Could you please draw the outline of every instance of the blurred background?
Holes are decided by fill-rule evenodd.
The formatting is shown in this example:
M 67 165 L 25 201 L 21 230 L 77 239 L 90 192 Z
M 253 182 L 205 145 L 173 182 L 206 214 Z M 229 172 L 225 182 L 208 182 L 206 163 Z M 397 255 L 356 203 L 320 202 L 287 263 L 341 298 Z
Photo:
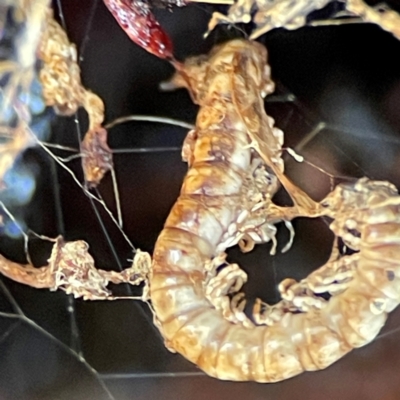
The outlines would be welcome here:
M 208 377 L 181 357 L 166 350 L 147 306 L 135 301 L 95 302 L 75 300 L 61 292 L 31 289 L 0 276 L 0 400 L 111 399 L 256 399 L 397 400 L 400 396 L 400 341 L 400 313 L 395 310 L 381 334 L 371 345 L 353 352 L 326 370 L 305 374 L 277 384 L 236 383 L 218 381 Z M 268 48 L 273 77 L 277 84 L 277 91 L 266 100 L 266 110 L 285 133 L 285 145 L 293 148 L 307 160 L 327 172 L 285 156 L 287 175 L 315 199 L 320 199 L 338 182 L 363 177 L 387 180 L 400 187 L 400 57 L 400 42 L 376 26 L 365 24 L 354 25 L 307 27 L 295 31 L 275 30 L 258 39 Z M 106 124 L 121 116 L 142 114 L 168 117 L 194 123 L 197 110 L 185 90 L 162 94 L 157 86 L 173 74 L 172 67 L 133 44 L 117 24 L 100 0 L 61 0 L 54 3 L 56 17 L 65 24 L 69 39 L 78 46 L 83 84 L 102 98 L 106 107 Z M 8 206 L 22 227 L 52 237 L 62 234 L 68 240 L 86 240 L 98 268 L 118 270 L 129 266 L 132 249 L 99 204 L 93 204 L 73 180 L 70 173 L 58 165 L 41 149 L 31 148 L 19 159 L 10 178 L 21 200 Z M 136 247 L 150 252 L 179 191 L 187 167 L 181 160 L 180 149 L 187 130 L 183 128 L 147 122 L 129 122 L 109 129 L 109 145 L 114 151 L 114 165 L 119 191 L 125 233 Z M 302 279 L 326 261 L 333 242 L 325 220 L 295 220 L 296 238 L 292 249 L 286 254 L 269 255 L 270 244 L 258 246 L 253 252 L 243 255 L 235 248 L 229 252 L 230 260 L 240 263 L 251 277 L 245 289 L 250 300 L 259 297 L 271 303 L 278 302 L 276 285 L 286 277 Z M 212 12 L 223 7 L 193 4 L 180 9 L 154 11 L 158 19 L 171 38 L 177 59 L 207 52 L 215 44 L 244 34 L 238 29 L 219 27 L 204 41 L 202 37 Z M 78 149 L 81 134 L 86 130 L 87 118 L 83 111 L 70 118 L 57 117 L 49 110 L 46 115 L 51 135 L 47 142 Z M 1 230 L 0 252 L 15 261 L 25 262 L 23 239 L 13 224 Z M 52 245 L 33 237 L 28 244 L 35 265 L 44 265 Z M 116 210 L 112 179 L 109 173 L 98 188 L 98 192 L 112 211 Z M 326 18 L 341 8 L 340 3 L 332 3 L 329 7 L 310 16 L 310 21 Z M 65 163 L 82 182 L 82 176 L 79 158 Z M 136 295 L 138 291 L 122 285 L 111 289 L 120 296 Z M 288 233 L 282 226 L 278 236 L 280 250 L 286 244 Z M 70 152 L 52 148 L 59 157 L 69 157 Z M 283 205 L 287 200 L 285 193 L 279 193 L 276 200 Z

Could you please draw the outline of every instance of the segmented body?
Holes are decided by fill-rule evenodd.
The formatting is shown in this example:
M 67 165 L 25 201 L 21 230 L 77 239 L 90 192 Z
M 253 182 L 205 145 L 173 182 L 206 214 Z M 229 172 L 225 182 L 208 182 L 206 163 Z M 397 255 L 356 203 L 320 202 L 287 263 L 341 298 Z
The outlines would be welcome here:
M 191 166 L 179 197 L 156 244 L 150 280 L 151 298 L 156 314 L 156 321 L 169 349 L 179 352 L 209 374 L 221 379 L 274 382 L 291 377 L 303 371 L 325 368 L 352 349 L 367 344 L 378 334 L 388 315 L 400 302 L 399 267 L 400 199 L 394 187 L 388 183 L 363 180 L 352 186 L 340 186 L 320 204 L 315 204 L 285 180 L 281 157 L 282 133 L 273 127 L 273 122 L 263 111 L 262 96 L 273 90 L 265 49 L 256 42 L 236 41 L 216 48 L 208 58 L 200 58 L 184 66 L 177 65 L 180 70 L 175 83 L 188 87 L 194 100 L 201 106 L 196 130 L 188 135 L 183 153 Z M 274 239 L 273 223 L 279 219 L 288 220 L 300 215 L 307 216 L 327 215 L 334 219 L 330 229 L 358 254 L 333 258 L 320 269 L 337 271 L 351 263 L 353 268 L 339 291 L 331 290 L 332 298 L 318 307 L 312 306 L 305 312 L 294 314 L 286 312 L 268 326 L 240 325 L 227 320 L 206 296 L 206 276 L 205 263 L 245 237 L 247 221 L 254 241 L 259 242 Z M 47 279 L 44 286 L 54 286 L 53 276 L 35 268 L 23 268 L 2 258 L 0 267 L 5 275 L 12 268 L 24 274 L 10 274 L 15 279 L 39 287 Z M 280 209 L 272 204 L 271 198 L 277 188 L 277 177 L 286 186 L 298 207 Z M 109 293 L 102 288 L 109 280 L 120 281 L 113 275 L 105 276 L 104 271 L 97 276 L 99 287 L 80 287 L 78 293 L 89 298 L 94 295 L 107 299 Z M 88 268 L 94 260 L 81 257 L 88 249 L 81 243 L 76 243 L 72 260 L 82 258 Z M 254 175 L 262 159 L 266 177 L 259 188 Z M 152 40 L 143 43 L 159 56 L 170 57 L 163 47 L 154 49 Z M 317 274 L 304 285 L 315 291 L 319 282 Z M 53 259 L 63 267 L 71 267 L 71 262 L 61 263 L 58 251 Z M 60 275 L 59 284 L 66 286 L 66 280 Z M 325 285 L 339 278 L 333 274 Z M 261 219 L 257 227 L 253 221 Z
M 302 208 L 300 215 L 328 215 L 335 219 L 331 229 L 359 253 L 350 259 L 355 265 L 353 279 L 327 302 L 302 313 L 286 313 L 272 326 L 244 326 L 230 322 L 206 299 L 204 286 L 206 262 L 224 250 L 232 226 L 249 206 L 244 200 L 246 187 L 245 177 L 257 155 L 250 147 L 255 131 L 244 122 L 242 110 L 257 109 L 266 78 L 260 71 L 266 71 L 266 54 L 259 44 L 245 41 L 234 41 L 216 49 L 205 61 L 207 67 L 196 64 L 201 77 L 197 87 L 192 81 L 189 85 L 193 97 L 200 105 L 196 131 L 191 133 L 192 146 L 189 171 L 184 181 L 180 196 L 173 208 L 155 246 L 150 288 L 157 323 L 168 348 L 181 354 L 210 375 L 220 379 L 242 381 L 274 382 L 289 378 L 306 370 L 311 371 L 325 368 L 354 348 L 364 345 L 376 337 L 384 323 L 387 315 L 400 301 L 399 273 L 396 260 L 399 254 L 399 199 L 393 186 L 387 183 L 375 183 L 362 180 L 354 186 L 339 187 L 309 213 Z M 239 110 L 235 100 L 236 82 L 248 81 L 248 102 Z M 327 263 L 322 269 L 346 263 L 347 257 L 339 257 Z M 278 165 L 279 143 L 271 141 L 271 152 L 275 154 Z M 296 217 L 290 210 L 287 219 Z M 259 123 L 260 137 L 263 128 Z M 249 75 L 250 64 L 254 69 Z

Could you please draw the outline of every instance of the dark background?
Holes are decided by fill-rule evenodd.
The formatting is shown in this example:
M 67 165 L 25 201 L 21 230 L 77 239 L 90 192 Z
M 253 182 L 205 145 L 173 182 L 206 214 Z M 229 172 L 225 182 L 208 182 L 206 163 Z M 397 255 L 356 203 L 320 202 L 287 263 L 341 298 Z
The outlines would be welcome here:
M 305 374 L 277 384 L 236 383 L 218 381 L 207 377 L 181 357 L 167 352 L 153 323 L 147 306 L 130 300 L 111 302 L 87 302 L 71 299 L 63 293 L 31 289 L 1 277 L 0 314 L 0 399 L 56 400 L 61 399 L 247 399 L 329 399 L 396 400 L 400 398 L 400 371 L 399 312 L 393 312 L 382 333 L 371 345 L 353 352 L 326 370 Z M 285 132 L 287 146 L 295 147 L 308 160 L 336 176 L 386 179 L 400 187 L 400 42 L 375 25 L 356 25 L 304 28 L 296 31 L 276 30 L 258 39 L 268 47 L 273 76 L 279 88 L 266 104 L 267 111 Z M 80 51 L 83 83 L 105 101 L 107 122 L 128 114 L 144 114 L 171 117 L 194 123 L 197 110 L 186 92 L 160 93 L 157 86 L 174 72 L 171 66 L 140 49 L 126 37 L 100 0 L 65 0 L 55 5 L 57 17 L 64 17 L 68 35 Z M 109 142 L 111 149 L 126 149 L 126 153 L 115 154 L 114 159 L 122 206 L 124 229 L 133 244 L 143 250 L 151 251 L 165 219 L 178 194 L 186 168 L 180 157 L 180 147 L 186 133 L 184 129 L 157 124 L 133 122 L 110 129 Z M 40 149 L 30 149 L 17 164 L 31 170 L 37 187 L 30 203 L 10 208 L 25 227 L 52 237 L 62 233 L 68 240 L 86 239 L 99 268 L 116 270 L 128 266 L 132 251 L 100 206 L 98 212 L 112 243 L 110 247 L 90 202 L 66 171 L 57 166 Z M 297 220 L 295 224 L 296 238 L 290 253 L 269 257 L 270 245 L 263 245 L 244 257 L 234 248 L 229 257 L 241 263 L 251 277 L 246 289 L 250 300 L 258 296 L 270 302 L 277 302 L 276 284 L 286 277 L 303 278 L 327 260 L 332 238 L 325 221 Z M 156 12 L 160 22 L 172 39 L 177 59 L 208 51 L 216 43 L 241 34 L 237 31 L 219 27 L 205 42 L 202 37 L 214 6 L 192 5 L 185 8 Z M 320 199 L 330 190 L 332 179 L 310 166 L 287 158 L 287 174 L 315 199 Z M 77 148 L 79 131 L 86 130 L 86 115 L 79 112 L 79 130 L 74 118 L 52 118 L 51 142 Z M 9 238 L 3 234 L 0 247 L 2 253 L 18 261 L 24 261 L 22 240 Z M 36 264 L 41 265 L 48 259 L 50 244 L 32 238 L 29 249 Z M 111 210 L 115 210 L 111 179 L 108 175 L 98 188 Z M 80 161 L 76 160 L 67 164 L 81 180 Z M 279 234 L 279 249 L 285 244 L 289 234 L 282 228 Z M 133 295 L 135 291 L 123 286 L 114 290 L 121 295 Z M 334 5 L 312 17 L 323 17 L 332 13 L 339 6 Z M 71 153 L 57 151 L 57 155 L 67 156 Z

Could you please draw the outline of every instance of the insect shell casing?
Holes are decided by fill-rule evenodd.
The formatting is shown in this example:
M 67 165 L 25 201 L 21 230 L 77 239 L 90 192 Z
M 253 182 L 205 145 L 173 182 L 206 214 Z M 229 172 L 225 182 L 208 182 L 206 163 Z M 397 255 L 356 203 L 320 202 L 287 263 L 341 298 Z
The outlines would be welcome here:
M 209 357 L 205 353 L 201 362 L 200 355 L 209 350 L 207 337 L 217 338 L 222 326 L 228 327 L 217 312 L 211 308 L 210 304 L 205 298 L 203 289 L 204 269 L 204 262 L 214 255 L 216 247 L 229 226 L 243 210 L 238 200 L 243 186 L 243 179 L 250 165 L 251 155 L 246 127 L 232 102 L 231 83 L 232 61 L 239 48 L 247 53 L 247 48 L 244 41 L 236 41 L 225 47 L 220 47 L 221 53 L 215 51 L 211 56 L 202 93 L 195 94 L 201 106 L 196 125 L 196 140 L 193 151 L 193 163 L 185 179 L 180 197 L 172 209 L 155 247 L 151 286 L 151 297 L 167 346 L 176 350 L 192 361 L 204 365 Z M 196 323 L 189 323 L 193 319 Z
M 222 237 L 243 211 L 240 195 L 246 173 L 250 167 L 251 153 L 249 146 L 248 127 L 242 117 L 241 110 L 259 106 L 262 74 L 246 75 L 247 67 L 253 63 L 256 71 L 265 71 L 266 58 L 259 57 L 259 45 L 243 41 L 235 41 L 212 52 L 207 70 L 203 78 L 202 92 L 195 95 L 201 107 L 197 120 L 195 140 L 191 167 L 185 179 L 180 196 L 173 208 L 155 247 L 154 260 L 150 282 L 152 300 L 159 326 L 169 348 L 180 353 L 212 376 L 222 379 L 237 380 L 253 380 L 261 382 L 274 382 L 291 377 L 305 370 L 325 368 L 352 348 L 337 332 L 341 329 L 351 328 L 345 322 L 341 303 L 332 304 L 330 312 L 335 316 L 334 323 L 329 323 L 330 315 L 318 311 L 300 315 L 287 314 L 279 323 L 271 327 L 256 327 L 249 329 L 231 324 L 206 300 L 203 287 L 205 262 L 215 255 L 216 248 Z M 248 105 L 237 107 L 239 99 L 234 96 L 235 87 L 248 84 Z M 251 129 L 256 130 L 268 119 L 262 116 L 263 120 L 251 125 Z M 238 86 L 232 86 L 232 73 Z M 243 77 L 254 80 L 246 83 Z M 248 63 L 252 51 L 254 56 Z M 354 343 L 358 340 L 349 338 Z

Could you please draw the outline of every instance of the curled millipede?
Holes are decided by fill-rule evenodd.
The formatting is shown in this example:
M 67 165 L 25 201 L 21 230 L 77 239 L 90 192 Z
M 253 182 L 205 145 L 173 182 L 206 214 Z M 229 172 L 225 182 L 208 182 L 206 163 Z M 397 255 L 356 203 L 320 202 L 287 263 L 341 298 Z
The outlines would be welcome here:
M 189 134 L 183 151 L 190 167 L 177 200 L 156 243 L 150 279 L 150 296 L 155 312 L 157 324 L 168 348 L 181 354 L 211 376 L 224 380 L 274 382 L 289 378 L 302 372 L 323 369 L 339 359 L 353 348 L 362 346 L 374 339 L 384 324 L 388 313 L 396 307 L 400 300 L 399 274 L 398 269 L 400 227 L 398 219 L 400 199 L 393 185 L 386 182 L 367 181 L 366 177 L 351 185 L 340 185 L 320 203 L 315 203 L 285 178 L 280 155 L 281 135 L 262 109 L 262 95 L 273 90 L 264 46 L 240 39 L 217 47 L 205 58 L 191 59 L 180 69 L 169 86 L 187 86 L 193 99 L 200 107 L 195 130 Z M 212 292 L 222 296 L 229 292 L 229 286 L 235 292 L 245 279 L 236 265 L 225 266 L 220 274 L 209 279 L 210 264 L 223 265 L 225 249 L 239 242 L 246 233 L 265 232 L 256 242 L 272 240 L 275 234 L 272 224 L 280 220 L 288 221 L 298 216 L 316 217 L 324 215 L 332 218 L 331 231 L 356 253 L 350 256 L 340 255 L 335 243 L 330 260 L 309 278 L 299 283 L 288 281 L 279 286 L 283 299 L 264 320 L 265 326 L 257 326 L 244 316 L 241 297 L 234 296 L 232 314 L 226 302 L 211 301 Z M 282 181 L 296 204 L 292 207 L 282 208 L 273 204 L 271 198 L 277 187 L 277 178 Z M 264 196 L 256 197 L 255 165 L 260 165 L 260 158 L 269 177 L 260 191 Z M 332 297 L 327 301 L 314 295 L 326 289 Z
M 177 74 L 164 88 L 186 87 L 200 108 L 195 129 L 188 134 L 183 147 L 183 155 L 190 168 L 177 201 L 156 244 L 151 271 L 147 268 L 150 263 L 148 255 L 138 252 L 133 266 L 121 273 L 97 270 L 84 242 L 65 243 L 57 238 L 48 265 L 41 268 L 13 263 L 0 255 L 0 271 L 18 281 L 37 287 L 61 288 L 85 299 L 115 299 L 106 287 L 109 282 L 138 284 L 150 276 L 150 294 L 157 324 L 169 349 L 180 353 L 210 375 L 220 379 L 274 382 L 289 378 L 306 370 L 311 371 L 326 368 L 353 348 L 365 345 L 374 339 L 384 324 L 388 313 L 398 305 L 400 298 L 398 259 L 400 199 L 394 185 L 362 179 L 352 185 L 340 185 L 320 203 L 314 202 L 285 176 L 281 157 L 283 134 L 264 111 L 263 98 L 274 90 L 265 48 L 256 42 L 237 40 L 218 46 L 208 55 L 190 59 L 183 65 L 173 60 L 161 33 L 157 42 L 143 32 L 144 48 L 171 60 L 177 68 Z M 329 261 L 300 283 L 288 278 L 278 286 L 283 299 L 278 305 L 270 307 L 259 301 L 255 304 L 253 321 L 244 314 L 244 296 L 239 291 L 247 277 L 237 264 L 226 264 L 225 249 L 237 244 L 245 251 L 250 251 L 255 244 L 273 240 L 276 249 L 276 223 L 282 220 L 293 233 L 290 221 L 299 216 L 308 217 L 329 216 L 332 220 L 331 229 L 355 254 L 341 256 L 336 240 Z M 39 47 L 39 55 L 44 63 L 42 78 L 47 104 L 56 106 L 59 112 L 70 114 L 82 105 L 92 111 L 91 128 L 100 128 L 103 118 L 103 102 L 82 87 L 76 63 L 76 54 L 56 23 L 50 19 L 41 45 L 51 44 L 58 32 L 57 46 Z M 110 166 L 104 131 L 93 129 L 90 142 L 82 150 L 107 157 L 93 160 L 95 179 L 86 179 L 88 183 L 98 182 Z M 0 171 L 7 169 L 12 158 L 26 146 L 24 134 L 29 122 L 28 111 L 22 107 L 17 110 L 20 123 L 11 143 L 3 149 L 7 159 Z M 292 198 L 294 206 L 285 208 L 276 206 L 271 200 L 281 183 Z M 74 86 L 59 86 L 52 74 L 60 71 L 60 64 L 73 81 Z M 44 19 L 48 1 L 42 1 L 43 10 L 37 15 L 29 8 L 35 18 Z M 149 13 L 143 21 L 150 22 L 149 29 L 159 29 Z M 10 74 L 12 63 L 6 63 L 2 73 Z M 364 10 L 364 18 L 372 20 L 375 14 Z M 327 1 L 302 3 L 322 7 Z M 332 295 L 328 301 L 318 295 L 326 292 Z M 347 0 L 355 8 L 363 2 Z M 52 92 L 45 83 L 55 82 Z M 61 63 L 52 69 L 54 57 Z M 252 7 L 253 1 L 237 2 Z M 305 21 L 294 17 L 289 23 Z M 126 1 L 115 2 L 126 6 Z M 285 0 L 274 2 L 284 4 Z

